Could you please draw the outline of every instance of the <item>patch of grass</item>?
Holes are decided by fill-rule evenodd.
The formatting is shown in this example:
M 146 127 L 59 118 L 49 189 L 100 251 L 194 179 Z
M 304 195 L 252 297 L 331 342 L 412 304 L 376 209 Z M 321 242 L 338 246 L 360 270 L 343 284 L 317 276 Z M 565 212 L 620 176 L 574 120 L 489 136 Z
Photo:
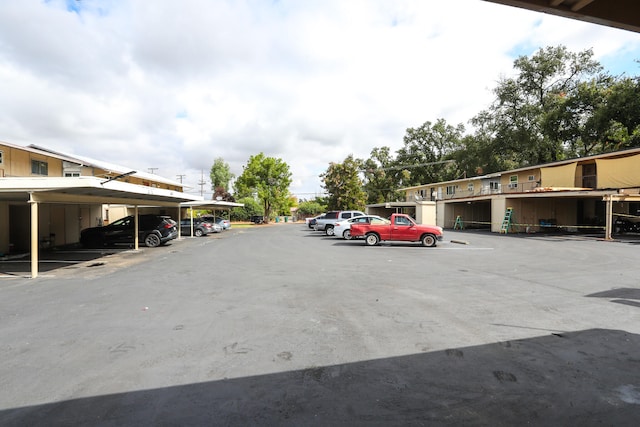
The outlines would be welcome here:
M 255 226 L 255 224 L 251 223 L 237 222 L 233 222 L 231 226 L 232 230 L 234 228 L 250 228 Z

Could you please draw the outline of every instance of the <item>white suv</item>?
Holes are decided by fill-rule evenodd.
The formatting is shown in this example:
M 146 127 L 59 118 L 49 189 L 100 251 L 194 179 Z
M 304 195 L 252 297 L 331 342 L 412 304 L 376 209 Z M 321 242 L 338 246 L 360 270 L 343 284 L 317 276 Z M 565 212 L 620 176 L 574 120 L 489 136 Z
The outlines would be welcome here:
M 325 231 L 325 234 L 329 236 L 334 236 L 334 226 L 336 222 L 342 221 L 353 217 L 366 215 L 365 213 L 360 211 L 352 210 L 347 211 L 331 211 L 326 213 L 324 217 L 317 219 L 314 228 L 315 231 Z

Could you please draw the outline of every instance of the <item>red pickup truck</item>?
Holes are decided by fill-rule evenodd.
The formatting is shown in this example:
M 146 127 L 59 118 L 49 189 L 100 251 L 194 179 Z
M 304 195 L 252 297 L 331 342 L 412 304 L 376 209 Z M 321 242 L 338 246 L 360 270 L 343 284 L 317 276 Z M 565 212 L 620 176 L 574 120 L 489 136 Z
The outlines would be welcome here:
M 437 241 L 443 240 L 443 231 L 441 227 L 435 226 L 418 224 L 409 216 L 405 214 L 392 214 L 390 219 L 381 219 L 367 223 L 355 223 L 351 225 L 351 237 L 364 237 L 366 246 L 375 246 L 381 241 L 404 241 L 421 242 L 423 246 L 431 247 L 436 246 Z

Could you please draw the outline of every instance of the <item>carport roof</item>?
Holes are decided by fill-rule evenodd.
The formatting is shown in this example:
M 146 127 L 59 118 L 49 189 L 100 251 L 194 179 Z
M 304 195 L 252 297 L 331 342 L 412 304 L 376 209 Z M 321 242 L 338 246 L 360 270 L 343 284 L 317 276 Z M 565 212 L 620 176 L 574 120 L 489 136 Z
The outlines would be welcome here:
M 640 3 L 636 0 L 485 0 L 495 3 L 503 4 L 580 20 L 584 21 L 618 28 L 636 32 L 640 32 Z
M 86 166 L 96 167 L 104 170 L 109 174 L 120 174 L 129 173 L 133 176 L 138 178 L 162 183 L 172 185 L 179 187 L 183 187 L 182 183 L 177 181 L 171 180 L 155 174 L 136 171 L 130 173 L 131 169 L 125 166 L 115 164 L 75 154 L 70 154 L 52 150 L 48 148 L 32 144 L 31 144 L 26 147 L 16 146 L 14 147 L 25 150 L 32 150 L 60 158 L 60 159 Z
M 0 179 L 0 200 L 20 202 L 69 203 L 100 203 L 163 206 L 175 206 L 184 202 L 203 201 L 202 197 L 191 195 L 181 192 L 95 177 L 16 177 Z
M 239 203 L 223 201 L 213 200 L 201 200 L 197 201 L 193 201 L 185 202 L 181 203 L 181 207 L 187 207 L 204 209 L 215 208 L 223 208 L 244 207 L 244 203 Z

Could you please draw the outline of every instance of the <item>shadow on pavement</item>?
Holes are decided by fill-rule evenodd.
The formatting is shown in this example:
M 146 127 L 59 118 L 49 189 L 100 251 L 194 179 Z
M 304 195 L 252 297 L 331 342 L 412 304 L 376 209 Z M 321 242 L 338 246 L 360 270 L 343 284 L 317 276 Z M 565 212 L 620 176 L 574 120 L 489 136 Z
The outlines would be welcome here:
M 620 298 L 629 299 L 640 300 L 640 288 L 617 288 L 608 290 L 587 295 L 587 297 L 608 298 Z
M 95 261 L 95 266 L 99 265 L 101 258 L 123 252 L 129 249 L 111 248 L 104 249 L 91 249 L 61 250 L 41 251 L 39 254 L 39 262 L 38 264 L 39 272 L 48 272 L 62 268 L 92 261 Z M 29 254 L 25 254 L 21 256 L 11 257 L 7 259 L 0 260 L 0 274 L 11 275 L 19 275 L 30 274 L 31 270 L 31 258 Z M 87 267 L 93 264 L 88 262 Z
M 102 425 L 388 425 L 474 425 L 489 426 L 512 425 L 612 425 L 619 426 L 636 425 L 640 416 L 640 336 L 616 330 L 594 329 L 491 344 L 308 369 L 77 399 L 0 411 L 0 422 L 3 426 Z
M 609 290 L 588 295 L 586 297 L 611 298 L 611 302 L 635 307 L 640 307 L 640 288 L 618 288 Z

